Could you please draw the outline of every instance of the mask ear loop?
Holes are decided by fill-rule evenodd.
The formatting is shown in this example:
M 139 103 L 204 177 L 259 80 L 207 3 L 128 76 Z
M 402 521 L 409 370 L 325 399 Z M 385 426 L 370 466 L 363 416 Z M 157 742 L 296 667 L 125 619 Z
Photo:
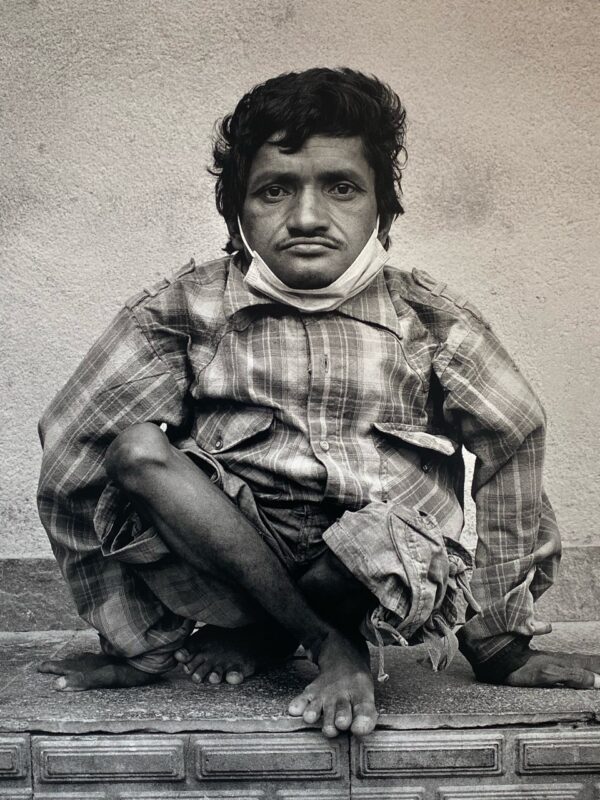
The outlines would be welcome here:
M 239 215 L 237 217 L 237 222 L 240 235 L 243 243 L 251 258 L 255 256 L 255 252 L 250 246 L 244 234 Z

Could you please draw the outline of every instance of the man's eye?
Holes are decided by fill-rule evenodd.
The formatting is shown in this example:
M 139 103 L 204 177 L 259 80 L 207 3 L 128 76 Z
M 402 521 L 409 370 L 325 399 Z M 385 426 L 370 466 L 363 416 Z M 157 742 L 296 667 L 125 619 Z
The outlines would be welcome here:
M 348 183 L 339 183 L 332 187 L 332 193 L 344 197 L 348 197 L 354 195 L 357 191 L 355 185 Z
M 281 186 L 277 185 L 269 186 L 262 190 L 262 196 L 267 200 L 278 200 L 282 198 L 287 194 L 285 189 Z

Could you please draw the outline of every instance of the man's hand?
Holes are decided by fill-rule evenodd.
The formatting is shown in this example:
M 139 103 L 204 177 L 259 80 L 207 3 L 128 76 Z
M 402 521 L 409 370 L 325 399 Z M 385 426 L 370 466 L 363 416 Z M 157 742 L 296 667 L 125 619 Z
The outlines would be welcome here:
M 50 660 L 42 662 L 38 668 L 38 672 L 54 674 L 60 676 L 54 683 L 54 688 L 60 691 L 82 691 L 90 689 L 111 688 L 126 688 L 145 685 L 155 682 L 160 676 L 139 670 L 122 660 L 101 654 L 85 653 L 76 657 L 59 660 Z
M 589 655 L 576 653 L 566 653 L 536 650 L 532 649 L 530 658 L 523 666 L 508 675 L 504 681 L 506 685 L 521 687 L 564 687 L 578 689 L 600 689 L 600 656 Z

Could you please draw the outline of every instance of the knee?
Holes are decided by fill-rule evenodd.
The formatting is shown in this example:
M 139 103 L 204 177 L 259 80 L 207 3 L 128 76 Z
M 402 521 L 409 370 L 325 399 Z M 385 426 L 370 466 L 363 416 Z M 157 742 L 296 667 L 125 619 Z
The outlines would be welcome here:
M 133 489 L 140 477 L 147 469 L 165 466 L 170 456 L 170 445 L 167 437 L 159 427 L 152 423 L 140 423 L 132 426 L 118 435 L 108 448 L 105 459 L 105 467 L 109 477 L 126 489 Z

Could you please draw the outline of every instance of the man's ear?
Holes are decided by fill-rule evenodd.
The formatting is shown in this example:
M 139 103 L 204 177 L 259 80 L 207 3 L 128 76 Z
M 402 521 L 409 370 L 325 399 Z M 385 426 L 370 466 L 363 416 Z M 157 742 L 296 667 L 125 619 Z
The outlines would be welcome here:
M 382 245 L 387 249 L 389 245 L 389 234 L 394 218 L 394 214 L 382 214 L 380 217 L 378 238 Z
M 233 247 L 244 254 L 245 250 L 241 236 L 238 228 L 237 221 L 231 221 L 226 224 Z

